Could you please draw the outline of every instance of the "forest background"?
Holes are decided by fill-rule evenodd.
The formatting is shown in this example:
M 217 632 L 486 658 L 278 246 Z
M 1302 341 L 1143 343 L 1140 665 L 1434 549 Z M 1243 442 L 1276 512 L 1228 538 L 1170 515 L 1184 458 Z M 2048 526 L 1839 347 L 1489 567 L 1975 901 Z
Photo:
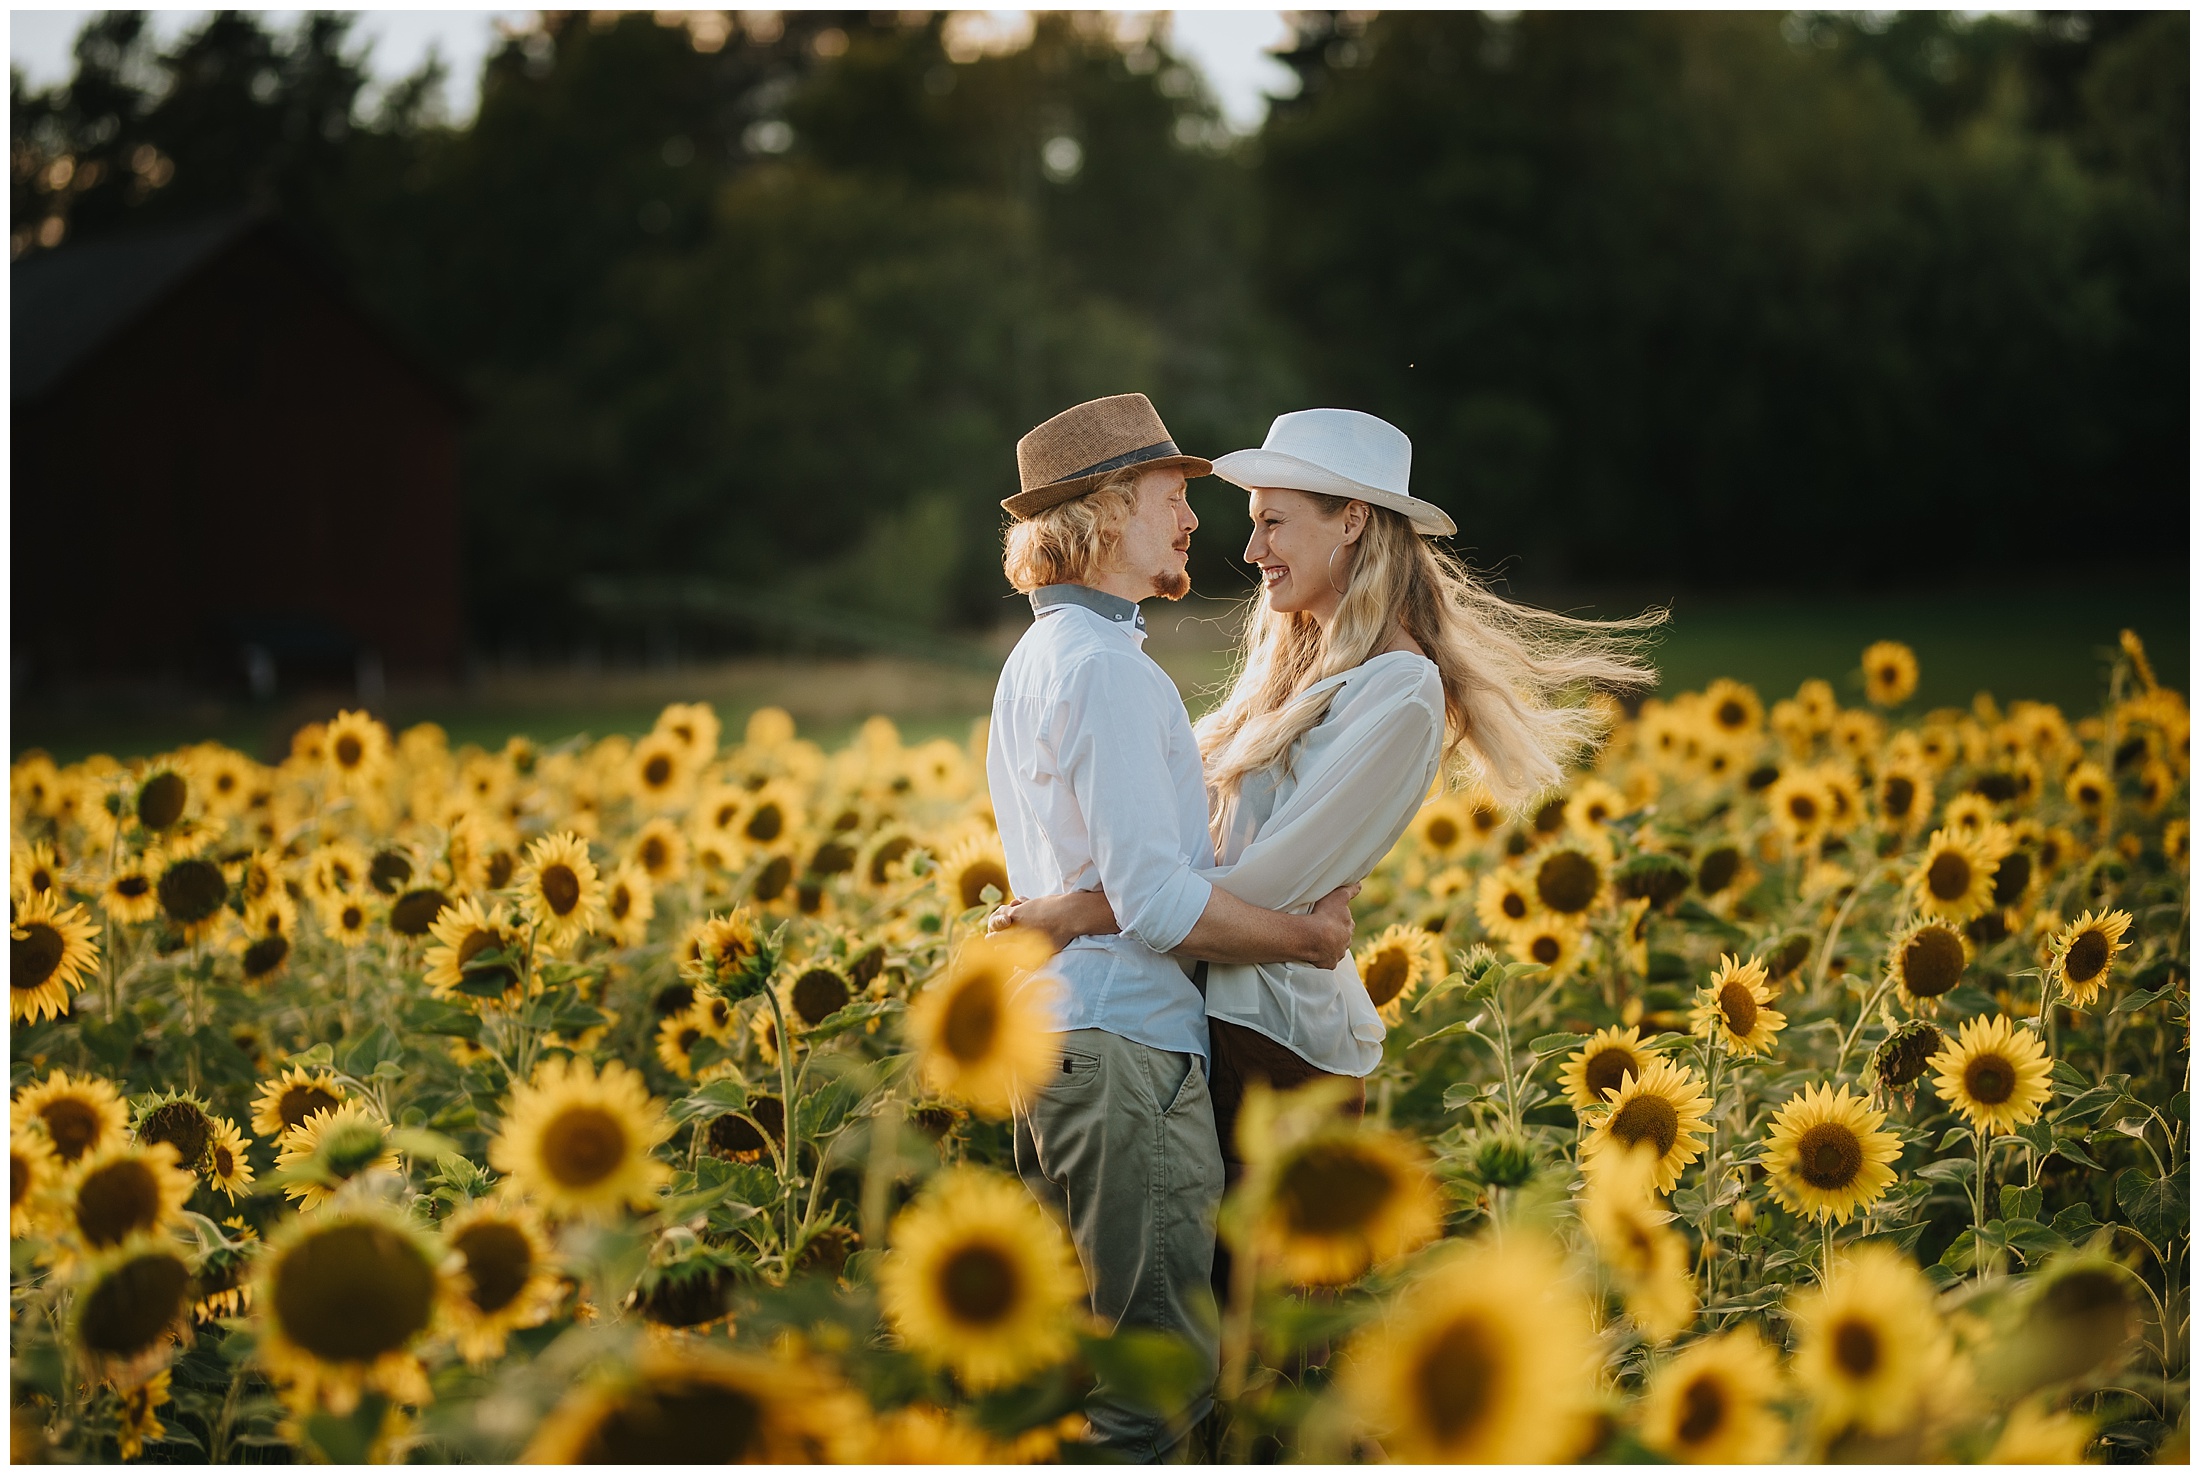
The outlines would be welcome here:
M 130 11 L 90 22 L 65 85 L 11 89 L 13 255 L 245 203 L 278 213 L 472 406 L 463 478 L 469 641 L 504 666 L 642 649 L 664 632 L 607 606 L 600 591 L 691 577 L 798 618 L 677 632 L 691 652 L 802 646 L 804 610 L 976 647 L 1011 615 L 996 539 L 1017 436 L 1071 401 L 1137 386 L 1153 395 L 1181 444 L 1210 454 L 1258 442 L 1273 413 L 1313 403 L 1370 408 L 1414 435 L 1416 490 L 1456 515 L 1462 551 L 1533 601 L 1606 614 L 1690 599 L 1817 674 L 1879 634 L 1910 640 L 1950 701 L 2006 674 L 1999 694 L 2091 703 L 2090 650 L 2136 622 L 2168 667 L 2183 667 L 2188 574 L 2188 18 L 2183 14 L 1294 14 L 1296 92 L 1239 137 L 1159 26 L 1122 16 L 1041 13 L 1028 43 L 1007 52 L 961 45 L 945 12 L 547 12 L 491 50 L 473 118 L 441 117 L 434 71 L 374 89 L 345 15 L 319 13 L 280 33 L 250 13 L 220 11 L 167 47 Z M 1204 481 L 1193 574 L 1203 592 L 1243 595 L 1239 494 Z M 1753 672 L 1740 644 L 1709 638 L 1667 685 Z

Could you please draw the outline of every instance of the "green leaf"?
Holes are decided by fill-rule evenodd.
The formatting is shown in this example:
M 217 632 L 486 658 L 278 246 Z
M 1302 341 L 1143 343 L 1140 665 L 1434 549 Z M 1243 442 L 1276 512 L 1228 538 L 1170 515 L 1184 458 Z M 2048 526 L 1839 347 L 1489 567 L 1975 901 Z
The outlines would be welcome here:
M 1530 1042 L 1531 1053 L 1540 1058 L 1558 1055 L 1575 1049 L 1586 1043 L 1588 1036 L 1570 1032 L 1541 1035 Z
M 704 1085 L 673 1104 L 669 1112 L 676 1122 L 712 1118 L 745 1108 L 749 1090 L 739 1079 L 721 1078 Z
M 2089 1204 L 2080 1202 L 2066 1207 L 2057 1213 L 2050 1227 L 2068 1242 L 2077 1243 L 2101 1227 Z
M 2003 1217 L 2009 1220 L 2037 1220 L 2041 1209 L 2042 1190 L 2037 1187 L 2025 1188 L 2014 1185 L 2002 1185 L 2000 1192 L 2000 1206 Z
M 1478 1014 L 1470 1020 L 1453 1022 L 1415 1040 L 1405 1047 L 1409 1050 L 1424 1044 L 1461 1035 L 1472 1035 L 1495 1048 L 1495 1044 L 1477 1028 L 1486 1015 Z
M 2122 1088 L 2103 1085 L 2087 1090 L 2066 1104 L 2057 1117 L 2058 1124 L 2074 1124 L 2089 1122 L 2101 1116 L 2126 1094 Z
M 389 1133 L 388 1141 L 401 1152 L 418 1160 L 435 1161 L 457 1152 L 457 1144 L 449 1138 L 421 1128 L 399 1127 Z
M 1205 1379 L 1204 1357 L 1181 1337 L 1158 1329 L 1131 1328 L 1104 1339 L 1080 1338 L 1086 1362 L 1098 1374 L 1108 1392 L 1135 1406 L 1172 1419 L 1184 1410 Z
M 901 1011 L 907 1007 L 900 1000 L 868 1001 L 850 1004 L 830 1015 L 806 1032 L 804 1038 L 811 1043 L 820 1043 L 852 1030 L 862 1028 L 874 1019 L 880 1019 Z
M 1974 1162 L 1964 1159 L 1939 1159 L 1923 1165 L 1916 1170 L 1915 1177 L 1932 1182 L 1968 1182 L 1975 1176 L 1976 1166 Z
M 2065 1238 L 2050 1227 L 2030 1218 L 2006 1219 L 2006 1239 L 2009 1246 L 2019 1252 L 2029 1264 L 2044 1255 L 2068 1250 L 2071 1246 Z
M 2100 1171 L 2101 1166 L 2084 1147 L 2084 1138 L 2074 1135 L 2058 1135 L 2055 1141 L 2055 1153 L 2068 1161 Z
M 366 1462 L 388 1407 L 388 1400 L 377 1393 L 365 1393 L 349 1415 L 341 1418 L 325 1412 L 311 1415 L 304 1421 L 303 1428 L 310 1442 L 334 1464 L 361 1464 Z
M 288 1056 L 287 1065 L 309 1070 L 332 1068 L 334 1061 L 333 1045 L 323 1040 L 308 1049 Z
M 2074 1095 L 2092 1089 L 2094 1083 L 2066 1059 L 2058 1057 L 2054 1060 L 2051 1073 L 2052 1079 Z
M 471 1011 L 449 1001 L 430 997 L 419 997 L 408 1002 L 401 1016 L 408 1030 L 418 1033 L 460 1037 L 471 1040 L 478 1039 L 480 1031 L 480 1018 Z
M 2117 1014 L 2137 1012 L 2166 997 L 2170 997 L 2180 991 L 2180 985 L 2173 982 L 2156 990 L 2129 994 L 2117 1003 L 2111 1012 Z
M 2155 1179 L 2145 1168 L 2128 1168 L 2115 1179 L 2115 1199 L 2135 1227 L 2158 1247 L 2182 1240 L 2188 1220 L 2189 1200 L 2189 1164 L 2184 1164 L 2166 1178 Z

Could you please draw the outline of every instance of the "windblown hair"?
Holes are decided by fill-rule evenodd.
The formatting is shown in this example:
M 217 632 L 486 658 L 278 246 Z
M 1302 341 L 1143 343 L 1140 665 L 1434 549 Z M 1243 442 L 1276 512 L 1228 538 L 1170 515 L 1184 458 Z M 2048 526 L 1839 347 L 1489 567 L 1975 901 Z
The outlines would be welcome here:
M 1012 524 L 1006 532 L 1003 560 L 1004 573 L 1013 587 L 1023 594 L 1056 583 L 1087 583 L 1105 570 L 1136 507 L 1140 468 L 1132 467 L 1109 476 L 1090 491 Z
M 1344 595 L 1327 631 L 1306 613 L 1277 613 L 1259 605 L 1248 612 L 1236 676 L 1223 702 L 1197 725 L 1197 734 L 1210 788 L 1219 802 L 1233 797 L 1246 774 L 1287 760 L 1295 742 L 1326 715 L 1330 692 L 1302 696 L 1310 685 L 1364 663 L 1387 646 L 1400 623 L 1437 667 L 1444 691 L 1446 768 L 1471 770 L 1498 804 L 1516 814 L 1564 777 L 1565 766 L 1603 736 L 1609 719 L 1598 706 L 1577 704 L 1593 689 L 1638 689 L 1656 684 L 1657 672 L 1639 657 L 1651 631 L 1670 614 L 1657 608 L 1627 620 L 1589 621 L 1513 603 L 1493 593 L 1469 567 L 1415 532 L 1403 515 L 1371 505 Z M 1306 493 L 1332 520 L 1344 513 L 1350 499 Z

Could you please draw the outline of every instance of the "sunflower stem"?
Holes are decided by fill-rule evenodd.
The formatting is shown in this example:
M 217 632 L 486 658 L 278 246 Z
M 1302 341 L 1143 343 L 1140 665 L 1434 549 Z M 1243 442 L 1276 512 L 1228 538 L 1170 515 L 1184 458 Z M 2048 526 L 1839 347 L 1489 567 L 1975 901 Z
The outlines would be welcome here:
M 1225 1323 L 1220 1373 L 1217 1385 L 1218 1399 L 1230 1409 L 1227 1441 L 1231 1463 L 1244 1463 L 1251 1439 L 1242 1411 L 1236 1406 L 1244 1392 L 1249 1360 L 1257 1269 L 1257 1252 L 1250 1242 L 1239 1246 L 1232 1259 L 1229 1299 Z
M 1974 1201 L 1974 1279 L 1982 1281 L 1986 1278 L 1987 1258 L 1985 1251 L 1984 1225 L 1986 1221 L 1990 1148 L 1992 1134 L 1988 1126 L 1981 1124 L 1974 1129 L 1977 1151 L 1976 1195 Z
M 764 993 L 774 1016 L 782 1089 L 783 1149 L 781 1169 L 785 1237 L 783 1241 L 783 1253 L 790 1275 L 795 1251 L 794 1238 L 794 1178 L 799 1166 L 799 1150 L 795 1129 L 796 1116 L 792 1062 L 793 1045 L 776 989 L 767 980 Z

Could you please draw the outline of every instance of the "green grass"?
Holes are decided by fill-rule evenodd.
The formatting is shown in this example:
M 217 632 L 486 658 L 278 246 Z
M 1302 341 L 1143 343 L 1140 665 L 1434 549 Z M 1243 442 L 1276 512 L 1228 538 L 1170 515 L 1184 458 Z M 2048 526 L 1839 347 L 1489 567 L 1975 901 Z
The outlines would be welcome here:
M 2122 627 L 2137 629 L 2161 681 L 2182 690 L 2188 687 L 2188 589 L 2179 583 L 2095 584 L 2065 590 L 1985 589 L 1930 595 L 1728 595 L 1685 593 L 1670 596 L 1672 618 L 1651 653 L 1667 697 L 1726 675 L 1752 684 L 1769 703 L 1814 676 L 1830 680 L 1844 704 L 1861 703 L 1860 656 L 1867 643 L 1886 637 L 1911 644 L 1921 663 L 1920 689 L 1904 712 L 1970 704 L 1975 692 L 2055 702 L 2074 716 L 2097 708 Z M 962 741 L 987 704 L 984 678 L 896 661 L 766 661 L 578 681 L 487 682 L 476 693 L 394 693 L 382 714 L 398 726 L 429 719 L 444 726 L 453 742 L 495 747 L 517 732 L 545 744 L 576 734 L 641 733 L 668 699 L 710 699 L 735 738 L 749 713 L 766 704 L 787 705 L 805 735 L 831 748 L 847 741 L 868 711 L 884 711 L 911 742 L 942 736 Z M 125 758 L 212 737 L 264 758 L 280 757 L 296 724 L 334 713 L 339 700 L 262 707 L 206 705 L 159 712 L 64 711 L 17 703 L 11 751 L 43 747 L 64 763 L 100 750 Z M 1150 647 L 1199 711 L 1202 693 L 1228 672 L 1229 627 L 1207 610 L 1154 606 Z M 1570 613 L 1599 617 L 1632 614 L 1660 598 L 1552 601 Z

